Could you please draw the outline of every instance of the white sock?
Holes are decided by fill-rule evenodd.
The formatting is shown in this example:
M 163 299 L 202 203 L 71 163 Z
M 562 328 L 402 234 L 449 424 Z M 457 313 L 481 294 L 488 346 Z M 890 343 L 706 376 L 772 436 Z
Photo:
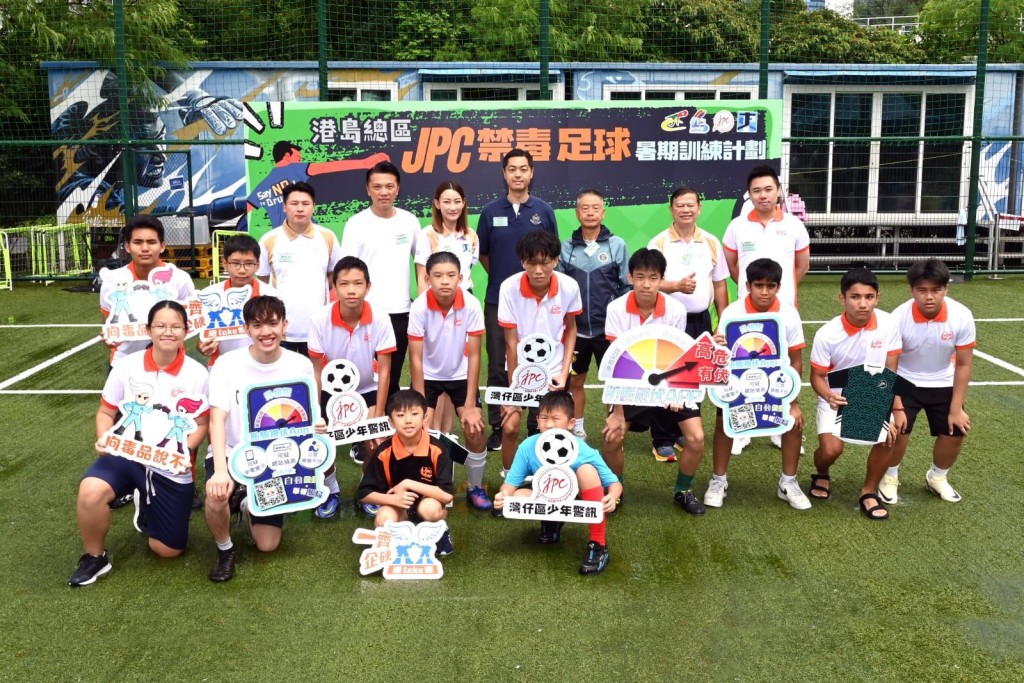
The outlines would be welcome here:
M 340 493 L 340 488 L 337 482 L 336 471 L 325 476 L 325 483 L 329 491 L 329 493 L 333 494 Z
M 227 551 L 233 549 L 233 544 L 232 540 L 229 535 L 227 541 L 223 542 L 216 542 L 218 550 L 223 551 Z
M 574 431 L 581 432 L 585 431 L 584 424 L 585 418 L 581 417 L 576 419 L 574 427 Z
M 933 463 L 929 471 L 932 477 L 935 478 L 945 477 L 950 469 L 940 469 Z
M 793 476 L 787 475 L 783 473 L 780 478 L 780 485 L 790 485 L 797 484 L 797 477 Z
M 898 478 L 899 469 L 899 465 L 887 468 L 886 475 L 891 477 Z
M 469 453 L 466 459 L 467 477 L 467 482 L 470 487 L 482 487 L 484 473 L 486 462 L 487 453 L 486 451 L 478 453 Z
M 713 480 L 725 483 L 727 483 L 727 475 L 721 475 L 713 474 L 712 477 Z
M 503 467 L 500 473 L 503 480 L 505 479 L 509 470 Z

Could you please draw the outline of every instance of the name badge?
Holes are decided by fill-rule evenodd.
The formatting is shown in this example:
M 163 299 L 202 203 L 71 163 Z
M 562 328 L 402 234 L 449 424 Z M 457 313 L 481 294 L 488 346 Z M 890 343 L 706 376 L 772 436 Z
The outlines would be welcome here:
M 410 239 L 410 235 L 402 233 L 396 236 L 396 244 L 401 245 L 409 243 Z
M 598 252 L 600 248 L 597 242 L 592 242 L 587 245 L 584 252 L 587 256 L 591 257 Z
M 500 216 L 494 218 L 492 223 L 493 227 L 508 227 L 508 218 L 504 216 Z
M 745 241 L 740 243 L 740 251 L 745 252 L 751 252 L 755 251 L 757 246 L 756 242 L 750 241 Z

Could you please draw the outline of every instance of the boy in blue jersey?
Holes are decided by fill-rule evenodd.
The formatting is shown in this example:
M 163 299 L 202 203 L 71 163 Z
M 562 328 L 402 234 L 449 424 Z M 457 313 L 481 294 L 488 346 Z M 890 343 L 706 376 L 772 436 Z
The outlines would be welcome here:
M 579 455 L 570 466 L 576 474 L 582 500 L 600 502 L 606 515 L 614 511 L 623 489 L 617 478 L 604 462 L 599 453 L 578 438 Z M 520 444 L 511 467 L 494 501 L 494 508 L 501 510 L 508 496 L 529 496 L 530 488 L 520 488 L 528 476 L 532 476 L 542 466 L 535 452 L 540 433 L 528 438 Z M 538 425 L 541 433 L 554 428 L 571 431 L 575 423 L 573 397 L 567 390 L 551 391 L 540 399 L 538 410 Z M 590 538 L 579 572 L 585 575 L 597 574 L 604 570 L 610 558 L 605 536 L 606 520 L 588 525 Z M 559 541 L 562 526 L 561 522 L 541 522 L 540 544 L 553 544 Z

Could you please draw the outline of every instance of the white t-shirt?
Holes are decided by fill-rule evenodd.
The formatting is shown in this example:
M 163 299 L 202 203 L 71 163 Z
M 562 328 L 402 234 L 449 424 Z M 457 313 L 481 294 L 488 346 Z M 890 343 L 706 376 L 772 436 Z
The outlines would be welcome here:
M 243 440 L 247 433 L 246 424 L 247 418 L 246 389 L 252 386 L 268 386 L 305 378 L 315 381 L 312 363 L 309 359 L 297 353 L 284 349 L 280 358 L 276 362 L 264 364 L 253 358 L 247 347 L 223 355 L 211 370 L 210 379 L 210 406 L 227 411 L 226 436 L 226 456 L 230 459 L 231 453 Z M 312 408 L 314 413 L 319 414 L 318 397 L 312 397 Z
M 672 229 L 667 229 L 653 238 L 647 245 L 648 249 L 658 250 L 664 254 L 667 264 L 665 279 L 672 281 L 678 280 L 693 274 L 696 281 L 696 289 L 691 293 L 674 292 L 670 296 L 684 305 L 688 313 L 703 313 L 714 303 L 714 290 L 713 283 L 725 280 L 729 277 L 728 265 L 724 256 L 722 246 L 718 239 L 696 226 L 693 237 L 689 241 L 673 237 Z
M 826 372 L 840 370 L 865 364 L 873 366 L 884 366 L 888 356 L 901 354 L 902 340 L 897 322 L 890 314 L 876 309 L 865 326 L 859 329 L 847 321 L 845 313 L 834 318 L 818 329 L 813 340 L 810 360 L 813 368 Z M 826 401 L 818 397 L 819 404 L 827 405 Z M 833 389 L 837 394 L 842 390 Z
M 318 309 L 328 302 L 329 289 L 328 276 L 341 256 L 341 251 L 334 233 L 312 222 L 304 233 L 298 234 L 283 226 L 271 230 L 260 239 L 261 254 L 258 276 L 269 277 L 269 282 L 279 293 L 286 306 L 287 325 L 286 340 L 296 342 L 307 341 L 310 317 Z
M 903 343 L 903 350 L 898 368 L 898 374 L 920 387 L 951 387 L 954 381 L 955 355 L 957 350 L 975 347 L 976 341 L 976 330 L 972 313 L 965 305 L 946 297 L 938 315 L 930 321 L 921 313 L 912 299 L 898 306 L 892 314 L 898 323 Z
M 454 254 L 460 260 L 460 271 L 463 278 L 461 284 L 464 289 L 472 290 L 473 284 L 471 277 L 472 266 L 479 261 L 479 240 L 474 232 L 469 231 L 465 234 L 459 233 L 450 233 L 443 236 L 438 234 L 431 225 L 422 229 L 417 243 L 414 261 L 417 265 L 425 266 L 430 256 L 435 252 L 447 251 Z
M 544 334 L 554 341 L 555 349 L 548 367 L 551 372 L 561 373 L 565 350 L 563 340 L 566 327 L 565 322 L 568 315 L 577 316 L 582 313 L 582 304 L 579 287 L 574 279 L 555 270 L 552 275 L 548 291 L 540 300 L 533 293 L 526 273 L 518 273 L 506 279 L 499 288 L 498 321 L 501 327 L 516 329 L 519 341 L 532 334 Z
M 326 363 L 341 357 L 355 364 L 360 374 L 360 383 L 356 390 L 360 394 L 378 390 L 375 356 L 394 353 L 397 347 L 394 330 L 389 316 L 375 311 L 368 302 L 364 302 L 360 320 L 354 328 L 349 328 L 343 320 L 338 302 L 322 308 L 314 315 L 310 331 L 308 350 L 311 357 L 323 358 Z
M 252 343 L 252 339 L 246 335 L 241 337 L 229 338 L 219 340 L 217 349 L 209 358 L 207 367 L 212 367 L 218 358 L 232 351 L 249 347 Z M 254 278 L 252 284 L 252 297 L 261 296 L 267 296 L 282 297 L 275 288 Z M 211 290 L 220 291 L 231 289 L 230 280 L 224 282 L 212 284 L 201 292 L 206 292 Z
M 810 243 L 808 233 L 803 223 L 793 215 L 777 209 L 774 216 L 766 226 L 761 223 L 755 210 L 744 216 L 739 216 L 730 222 L 723 237 L 722 243 L 724 248 L 738 255 L 738 298 L 743 298 L 749 293 L 746 283 L 746 267 L 753 261 L 760 258 L 769 258 L 777 262 L 783 269 L 782 281 L 777 296 L 785 303 L 796 306 L 797 287 L 795 280 L 795 254 L 808 250 Z
M 470 336 L 483 336 L 485 327 L 482 309 L 478 300 L 474 297 L 464 295 L 462 290 L 457 290 L 452 307 L 447 313 L 442 312 L 432 291 L 428 289 L 413 302 L 409 314 L 408 339 L 423 342 L 423 372 L 425 380 L 441 381 L 464 380 L 468 378 L 468 340 Z
M 650 324 L 663 324 L 685 331 L 687 318 L 685 306 L 674 298 L 659 292 L 655 307 L 651 316 L 643 319 L 637 306 L 635 293 L 630 292 L 610 302 L 607 308 L 605 331 L 606 337 L 609 341 L 613 341 L 624 333 L 641 325 Z
M 153 349 L 148 349 L 127 356 L 113 368 L 106 380 L 101 397 L 101 403 L 108 408 L 118 410 L 122 401 L 133 396 L 131 386 L 151 388 L 149 406 L 160 404 L 166 406 L 173 412 L 180 398 L 201 398 L 205 400 L 209 392 L 209 374 L 207 369 L 180 350 L 176 359 L 163 370 L 159 370 L 153 358 Z M 191 483 L 193 478 L 191 469 L 178 475 L 147 465 L 143 465 L 154 473 L 179 483 Z M 208 411 L 204 407 L 202 415 Z
M 794 307 L 784 303 L 777 298 L 766 313 L 772 313 L 778 315 L 782 322 L 782 328 L 788 350 L 802 349 L 806 346 L 801 319 L 798 312 Z M 733 319 L 749 315 L 754 315 L 761 313 L 752 306 L 749 295 L 743 299 L 735 301 L 725 308 L 719 322 L 718 331 L 724 333 L 724 325 Z
M 368 266 L 372 285 L 366 299 L 379 311 L 388 314 L 408 312 L 411 303 L 410 288 L 410 260 L 416 251 L 420 230 L 419 220 L 408 211 L 396 208 L 393 217 L 381 219 L 368 208 L 352 216 L 346 223 L 342 234 L 341 253 L 346 256 L 353 255 L 363 260 Z

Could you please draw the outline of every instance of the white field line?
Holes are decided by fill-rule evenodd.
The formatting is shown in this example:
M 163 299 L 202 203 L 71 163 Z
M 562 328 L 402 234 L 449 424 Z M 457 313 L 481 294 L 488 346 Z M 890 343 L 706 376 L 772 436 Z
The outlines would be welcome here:
M 988 354 L 975 349 L 974 351 L 974 355 L 1002 368 L 1014 373 L 1020 376 L 1024 377 L 1024 369 L 1007 362 Z
M 3 390 L 10 386 L 47 368 L 60 362 L 74 354 L 91 346 L 101 341 L 100 336 L 94 336 L 86 341 L 12 377 L 0 383 L 0 390 Z
M 7 329 L 29 329 L 52 328 L 99 328 L 103 325 L 98 323 L 96 324 L 0 324 L 0 331 Z

